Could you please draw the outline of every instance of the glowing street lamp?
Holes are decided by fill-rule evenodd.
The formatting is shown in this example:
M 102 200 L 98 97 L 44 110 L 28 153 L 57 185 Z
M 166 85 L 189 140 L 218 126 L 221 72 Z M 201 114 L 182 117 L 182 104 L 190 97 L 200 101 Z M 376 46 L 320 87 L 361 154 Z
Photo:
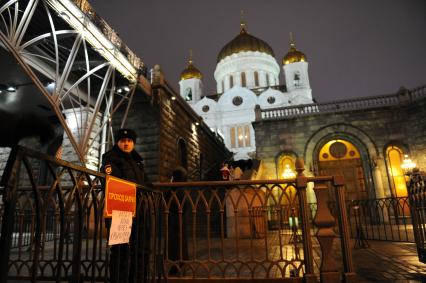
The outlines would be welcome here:
M 416 169 L 416 163 L 415 163 L 410 159 L 408 155 L 404 155 L 404 159 L 402 165 L 401 163 L 401 167 L 406 173 L 410 173 L 415 167 Z

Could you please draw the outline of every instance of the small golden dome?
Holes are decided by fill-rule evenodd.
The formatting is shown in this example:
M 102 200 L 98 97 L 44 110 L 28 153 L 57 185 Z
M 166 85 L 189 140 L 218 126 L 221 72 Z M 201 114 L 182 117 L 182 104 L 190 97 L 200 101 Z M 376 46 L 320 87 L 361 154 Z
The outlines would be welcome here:
M 286 54 L 282 60 L 282 64 L 285 65 L 292 63 L 299 62 L 306 62 L 307 60 L 306 55 L 303 53 L 297 50 L 294 42 L 292 33 L 290 33 L 290 51 Z
M 241 28 L 240 33 L 236 37 L 223 47 L 219 53 L 217 58 L 217 62 L 219 62 L 226 57 L 240 52 L 247 51 L 256 51 L 268 54 L 274 57 L 274 53 L 271 47 L 264 41 L 258 38 L 251 35 L 246 31 L 244 23 L 241 23 Z
M 188 65 L 181 73 L 180 79 L 183 80 L 191 79 L 194 78 L 198 79 L 202 79 L 202 73 L 193 65 L 192 56 L 192 51 L 190 51 L 190 58 L 188 62 Z

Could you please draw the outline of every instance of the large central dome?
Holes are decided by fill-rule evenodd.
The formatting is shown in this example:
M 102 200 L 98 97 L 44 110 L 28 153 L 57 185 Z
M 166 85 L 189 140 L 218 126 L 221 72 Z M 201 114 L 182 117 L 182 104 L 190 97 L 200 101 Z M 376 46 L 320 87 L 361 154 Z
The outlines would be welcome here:
M 249 34 L 248 33 L 242 24 L 240 34 L 238 35 L 232 40 L 222 48 L 218 55 L 217 62 L 219 62 L 226 57 L 240 52 L 247 51 L 256 51 L 268 54 L 274 57 L 274 53 L 271 47 L 264 41 L 260 39 Z

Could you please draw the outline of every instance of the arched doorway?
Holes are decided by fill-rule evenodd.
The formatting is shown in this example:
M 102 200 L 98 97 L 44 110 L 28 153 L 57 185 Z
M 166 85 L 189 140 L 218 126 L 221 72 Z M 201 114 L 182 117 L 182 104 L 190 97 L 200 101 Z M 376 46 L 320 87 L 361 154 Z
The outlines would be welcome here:
M 320 175 L 343 175 L 345 182 L 345 192 L 347 200 L 355 200 L 366 199 L 368 198 L 368 194 L 365 183 L 365 177 L 362 159 L 359 151 L 357 147 L 349 141 L 342 139 L 334 139 L 325 143 L 320 149 L 318 155 L 318 171 Z

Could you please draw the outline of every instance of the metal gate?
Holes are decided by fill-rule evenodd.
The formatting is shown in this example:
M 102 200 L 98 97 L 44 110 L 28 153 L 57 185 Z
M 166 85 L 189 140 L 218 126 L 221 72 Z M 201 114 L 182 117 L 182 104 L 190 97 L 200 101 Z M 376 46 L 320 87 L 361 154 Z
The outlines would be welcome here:
M 426 263 L 426 176 L 418 172 L 414 172 L 411 176 L 409 184 L 409 196 L 411 211 L 413 222 L 413 227 L 414 233 L 419 259 L 420 262 Z

